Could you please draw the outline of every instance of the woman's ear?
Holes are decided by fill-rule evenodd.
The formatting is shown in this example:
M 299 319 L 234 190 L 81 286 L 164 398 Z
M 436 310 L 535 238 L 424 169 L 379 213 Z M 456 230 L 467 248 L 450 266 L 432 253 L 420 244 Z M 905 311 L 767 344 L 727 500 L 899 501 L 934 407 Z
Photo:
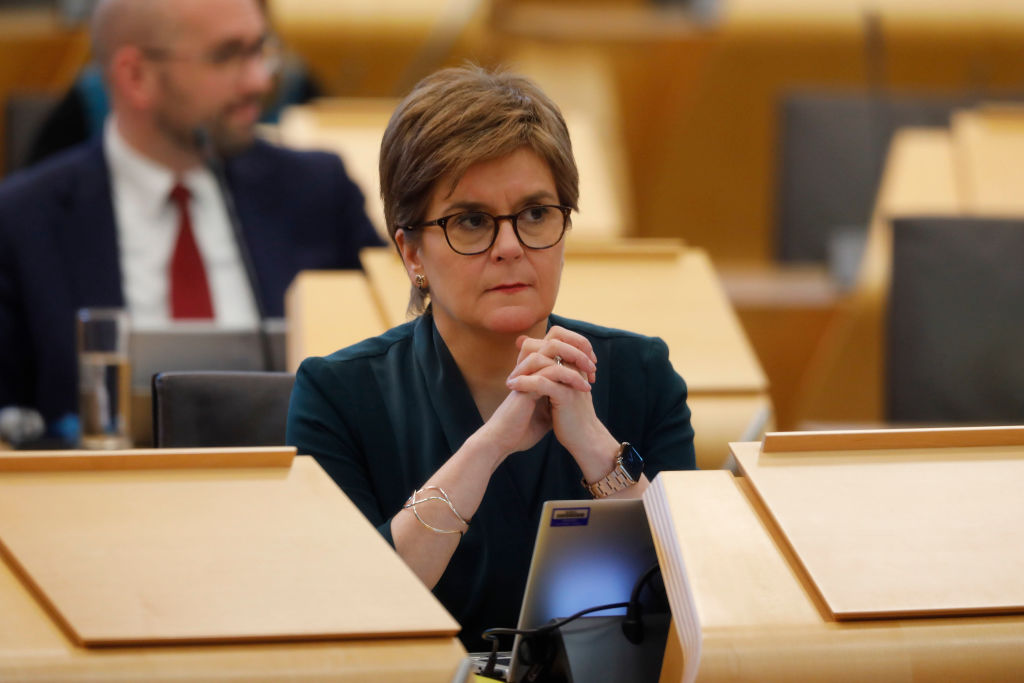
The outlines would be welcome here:
M 416 275 L 423 275 L 423 270 L 419 250 L 415 239 L 409 239 L 408 235 L 404 229 L 398 229 L 395 234 L 395 242 L 403 261 L 411 283 L 414 283 Z

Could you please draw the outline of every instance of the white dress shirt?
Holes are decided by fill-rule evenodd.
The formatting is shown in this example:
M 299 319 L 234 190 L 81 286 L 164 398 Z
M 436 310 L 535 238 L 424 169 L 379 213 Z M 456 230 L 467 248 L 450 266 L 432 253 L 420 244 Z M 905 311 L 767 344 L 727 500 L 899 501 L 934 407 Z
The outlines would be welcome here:
M 169 268 L 179 229 L 179 212 L 169 196 L 177 178 L 174 173 L 142 155 L 130 146 L 118 131 L 115 119 L 111 115 L 105 124 L 104 148 L 111 175 L 111 187 L 117 233 L 122 286 L 128 311 L 136 328 L 162 328 L 171 322 L 169 299 Z M 206 271 L 216 324 L 226 328 L 255 328 L 258 317 L 251 289 L 233 234 L 225 205 L 212 173 L 203 166 L 186 172 L 180 180 L 192 194 L 190 206 L 193 233 Z

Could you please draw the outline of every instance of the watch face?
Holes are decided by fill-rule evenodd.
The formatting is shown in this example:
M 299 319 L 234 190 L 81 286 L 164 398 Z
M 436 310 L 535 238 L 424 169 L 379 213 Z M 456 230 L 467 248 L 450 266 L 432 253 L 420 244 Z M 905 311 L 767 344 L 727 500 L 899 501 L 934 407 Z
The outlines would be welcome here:
M 621 458 L 622 466 L 634 482 L 638 481 L 643 471 L 643 459 L 632 445 L 627 445 L 622 454 Z

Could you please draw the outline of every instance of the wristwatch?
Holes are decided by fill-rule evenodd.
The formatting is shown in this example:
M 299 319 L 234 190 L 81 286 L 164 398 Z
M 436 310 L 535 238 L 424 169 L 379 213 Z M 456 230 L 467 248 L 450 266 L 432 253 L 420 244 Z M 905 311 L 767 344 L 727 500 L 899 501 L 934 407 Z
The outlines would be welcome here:
M 609 474 L 594 483 L 588 483 L 585 479 L 581 481 L 584 486 L 595 499 L 603 498 L 630 487 L 636 484 L 643 472 L 643 461 L 636 449 L 627 442 L 622 442 L 616 457 L 615 466 Z

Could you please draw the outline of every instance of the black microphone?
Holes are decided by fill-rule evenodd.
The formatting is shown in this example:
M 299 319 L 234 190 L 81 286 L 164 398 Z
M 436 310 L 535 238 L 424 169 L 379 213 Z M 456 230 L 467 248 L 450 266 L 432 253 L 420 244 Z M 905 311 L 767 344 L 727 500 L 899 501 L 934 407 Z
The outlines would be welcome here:
M 228 184 L 223 161 L 214 141 L 206 127 L 200 126 L 193 130 L 194 140 L 204 166 L 212 173 L 224 203 L 240 257 L 244 267 L 257 310 L 258 318 L 258 330 L 264 371 L 274 370 L 273 357 L 269 334 L 266 328 L 267 315 L 254 263 L 242 230 L 241 224 L 230 188 Z

